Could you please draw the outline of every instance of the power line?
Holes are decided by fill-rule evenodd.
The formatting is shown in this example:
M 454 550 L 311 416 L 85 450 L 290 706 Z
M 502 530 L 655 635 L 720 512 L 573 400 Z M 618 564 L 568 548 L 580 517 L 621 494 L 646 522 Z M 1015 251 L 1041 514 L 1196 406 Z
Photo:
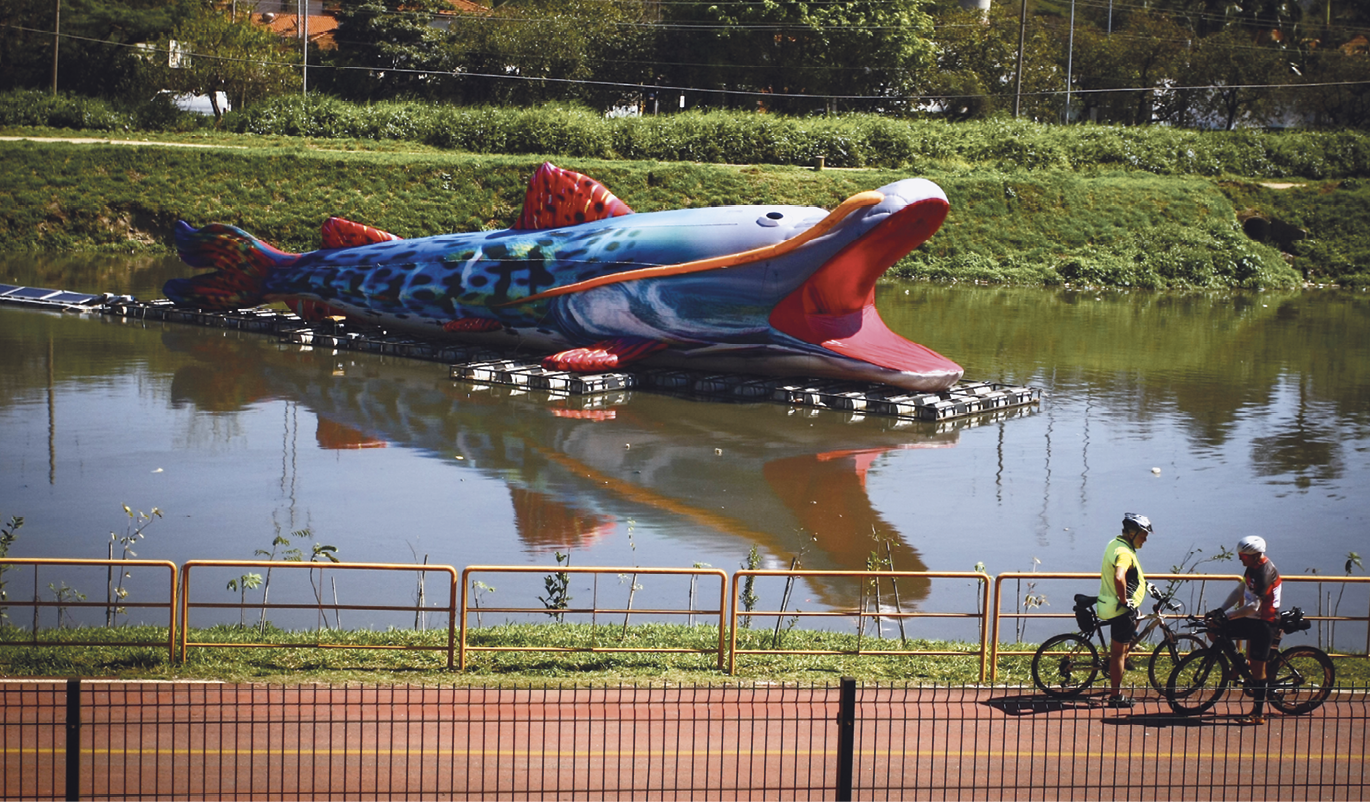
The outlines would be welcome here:
M 446 71 L 370 66 L 309 65 L 311 70 L 361 71 L 448 78 L 475 78 L 615 88 L 637 91 L 678 92 L 694 94 L 826 101 L 831 100 L 897 102 L 919 102 L 996 96 L 987 93 L 967 94 L 926 93 L 907 95 L 812 94 L 739 89 L 724 89 L 662 84 L 564 78 L 503 73 L 481 73 L 461 71 Z M 1167 93 L 1185 91 L 1280 90 L 1331 87 L 1370 86 L 1370 80 L 1273 84 L 1207 84 L 1176 86 L 1129 87 L 1098 89 L 1072 89 L 1026 91 L 1021 94 L 1026 97 L 1048 97 L 1077 94 Z M 122 43 L 65 33 L 60 33 L 61 38 L 138 50 L 140 54 L 170 55 L 170 50 L 144 44 Z M 190 57 L 195 58 L 272 66 L 300 67 L 300 62 L 252 58 L 238 58 L 193 52 Z M 47 35 L 54 32 L 9 24 L 0 24 L 4 28 Z

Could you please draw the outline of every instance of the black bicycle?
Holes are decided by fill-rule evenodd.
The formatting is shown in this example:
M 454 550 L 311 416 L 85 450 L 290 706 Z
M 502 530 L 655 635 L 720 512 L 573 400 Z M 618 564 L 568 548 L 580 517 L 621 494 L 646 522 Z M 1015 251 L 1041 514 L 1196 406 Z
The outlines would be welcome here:
M 1031 674 L 1035 685 L 1048 696 L 1060 698 L 1078 696 L 1088 689 L 1101 674 L 1108 675 L 1108 646 L 1103 625 L 1095 611 L 1097 597 L 1076 594 L 1074 611 L 1079 631 L 1054 636 L 1043 643 L 1032 657 Z M 1134 647 L 1143 642 L 1156 630 L 1161 631 L 1161 642 L 1147 660 L 1147 678 L 1156 691 L 1164 691 L 1166 681 L 1180 661 L 1192 652 L 1207 648 L 1206 642 L 1194 635 L 1175 632 L 1167 623 L 1166 615 L 1175 616 L 1183 612 L 1183 606 L 1173 600 L 1175 590 L 1162 594 L 1154 584 L 1148 584 L 1148 592 L 1155 601 L 1152 612 L 1138 620 L 1137 633 L 1130 645 Z M 1099 648 L 1091 639 L 1097 637 Z
M 1187 624 L 1196 631 L 1212 635 L 1212 646 L 1196 651 L 1179 661 L 1167 680 L 1164 693 L 1171 708 L 1181 715 L 1197 715 L 1213 707 L 1231 684 L 1244 683 L 1248 688 L 1253 679 L 1248 661 L 1226 632 L 1226 616 L 1212 615 L 1201 619 L 1190 615 Z M 1305 714 L 1317 708 L 1328 698 L 1335 684 L 1335 668 L 1329 656 L 1317 647 L 1302 645 L 1281 651 L 1277 649 L 1279 639 L 1285 634 L 1308 629 L 1310 625 L 1299 607 L 1281 613 L 1278 632 L 1267 667 L 1267 699 L 1274 708 L 1290 715 Z

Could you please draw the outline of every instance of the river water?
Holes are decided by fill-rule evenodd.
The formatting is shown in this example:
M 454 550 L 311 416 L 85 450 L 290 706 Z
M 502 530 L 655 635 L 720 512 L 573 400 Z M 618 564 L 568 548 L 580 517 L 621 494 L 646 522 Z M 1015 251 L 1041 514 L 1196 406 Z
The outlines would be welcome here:
M 1028 385 L 1043 391 L 1039 409 L 956 424 L 912 424 L 762 403 L 729 404 L 633 392 L 581 403 L 454 383 L 440 364 L 287 345 L 262 335 L 0 307 L 0 518 L 25 517 L 11 556 L 106 557 L 111 539 L 129 533 L 123 508 L 162 511 L 133 550 L 144 559 L 253 559 L 257 553 L 330 545 L 346 561 L 556 566 L 556 553 L 570 554 L 572 565 L 737 568 L 755 546 L 765 567 L 863 570 L 874 550 L 903 570 L 1094 571 L 1125 510 L 1149 514 L 1157 529 L 1141 556 L 1152 573 L 1213 556 L 1245 534 L 1264 535 L 1283 573 L 1342 574 L 1349 551 L 1365 552 L 1370 509 L 1370 295 L 1347 291 L 1189 294 L 888 283 L 878 289 L 878 306 L 892 330 L 960 361 L 969 378 Z M 189 271 L 173 259 L 23 257 L 0 260 L 0 282 L 153 298 L 166 278 Z M 972 591 L 952 582 L 901 586 L 902 604 L 937 610 L 964 609 Z M 833 579 L 799 587 L 791 606 L 813 611 L 854 601 L 858 585 Z M 537 605 L 542 576 L 531 590 L 496 585 L 492 600 Z M 1079 583 L 1038 588 L 1063 613 L 1071 593 L 1095 590 Z M 576 576 L 572 590 L 581 602 L 610 592 Z M 1205 571 L 1236 572 L 1232 561 L 1206 564 Z M 960 635 L 931 620 L 920 632 Z M 649 596 L 666 582 L 638 580 Z M 761 598 L 758 608 L 774 609 L 780 598 Z M 86 594 L 103 598 L 104 578 Z

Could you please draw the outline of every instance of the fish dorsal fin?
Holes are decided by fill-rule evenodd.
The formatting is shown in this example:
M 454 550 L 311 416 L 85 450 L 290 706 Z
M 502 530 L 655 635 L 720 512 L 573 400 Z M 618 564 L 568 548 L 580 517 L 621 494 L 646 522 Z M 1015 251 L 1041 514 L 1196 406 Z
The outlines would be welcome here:
M 544 230 L 604 219 L 634 213 L 631 209 L 600 183 L 582 174 L 557 167 L 548 162 L 541 165 L 530 181 L 522 213 L 512 228 L 518 230 Z
M 334 216 L 327 219 L 322 227 L 322 249 L 335 249 L 360 246 L 401 239 L 401 237 L 375 228 Z

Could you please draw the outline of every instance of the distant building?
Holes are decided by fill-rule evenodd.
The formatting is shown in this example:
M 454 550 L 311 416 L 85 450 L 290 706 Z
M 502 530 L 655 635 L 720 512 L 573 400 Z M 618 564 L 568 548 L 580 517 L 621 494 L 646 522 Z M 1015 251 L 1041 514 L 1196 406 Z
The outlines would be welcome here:
M 301 37 L 300 12 L 303 5 L 305 12 L 305 27 L 310 43 L 325 51 L 336 49 L 337 45 L 334 36 L 338 23 L 334 14 L 336 6 L 327 0 L 244 0 L 236 0 L 237 8 L 249 5 L 253 8 L 251 20 L 258 24 L 268 27 L 283 37 L 297 39 Z M 451 8 L 451 12 L 440 12 L 428 23 L 432 27 L 446 31 L 454 17 L 463 15 L 486 14 L 491 9 L 471 0 L 445 0 Z

